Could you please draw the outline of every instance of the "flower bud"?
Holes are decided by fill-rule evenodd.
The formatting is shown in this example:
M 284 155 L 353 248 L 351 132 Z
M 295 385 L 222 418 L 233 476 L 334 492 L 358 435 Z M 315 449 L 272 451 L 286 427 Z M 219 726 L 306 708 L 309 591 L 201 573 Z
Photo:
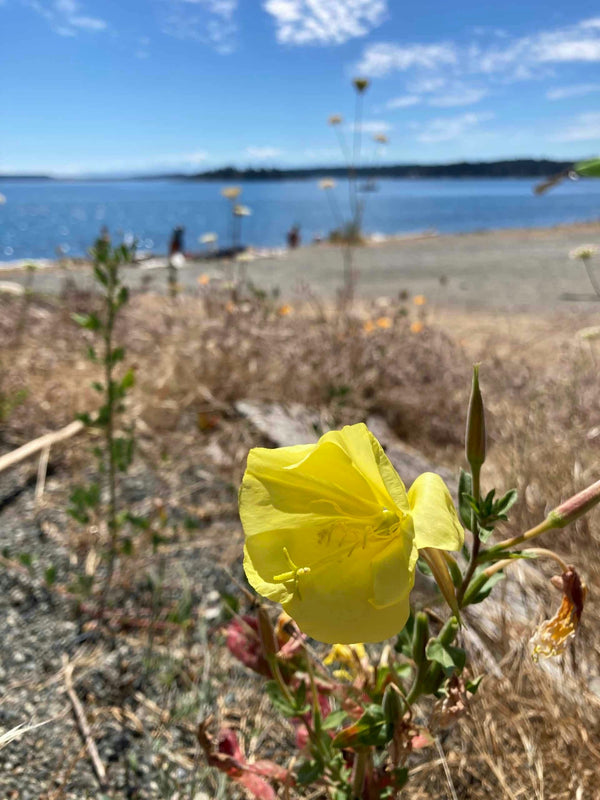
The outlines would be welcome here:
M 475 364 L 473 370 L 473 380 L 467 418 L 466 437 L 466 458 L 473 471 L 481 467 L 485 460 L 486 452 L 486 436 L 484 407 L 479 385 L 479 365 Z
M 386 722 L 390 725 L 394 726 L 402 719 L 406 705 L 405 701 L 401 697 L 398 687 L 395 684 L 389 683 L 385 690 L 382 701 L 382 708 Z
M 429 626 L 427 614 L 421 611 L 416 614 L 414 625 L 412 645 L 412 655 L 413 659 L 417 665 L 421 664 L 425 659 L 425 651 L 427 642 L 429 638 Z
M 570 498 L 551 511 L 548 516 L 548 520 L 552 521 L 552 527 L 561 528 L 574 521 L 587 512 L 600 501 L 600 480 Z

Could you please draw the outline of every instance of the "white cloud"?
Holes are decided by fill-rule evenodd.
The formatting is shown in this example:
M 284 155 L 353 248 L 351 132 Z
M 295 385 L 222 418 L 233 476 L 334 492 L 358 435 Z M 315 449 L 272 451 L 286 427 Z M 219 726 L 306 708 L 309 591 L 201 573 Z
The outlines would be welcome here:
M 429 105 L 437 107 L 454 107 L 472 105 L 481 101 L 488 94 L 488 90 L 472 87 L 459 87 L 448 93 L 442 94 L 430 98 Z
M 431 45 L 416 44 L 404 46 L 388 43 L 377 43 L 366 47 L 362 58 L 356 67 L 356 73 L 363 75 L 380 77 L 394 71 L 406 71 L 412 68 L 433 69 L 456 64 L 457 58 L 455 47 L 451 44 L 443 43 Z
M 581 96 L 591 93 L 600 91 L 600 83 L 590 83 L 588 84 L 577 84 L 569 86 L 558 87 L 548 90 L 545 97 L 550 100 L 558 100 Z
M 237 27 L 235 20 L 235 15 L 238 5 L 238 0 L 167 0 L 168 4 L 165 16 L 162 22 L 162 32 L 172 37 L 184 40 L 191 40 L 211 45 L 219 54 L 229 54 L 235 50 Z
M 503 80 L 522 80 L 540 76 L 548 65 L 566 63 L 591 63 L 600 62 L 600 18 L 590 18 L 566 27 L 550 30 L 543 30 L 530 36 L 500 39 L 496 36 L 491 44 L 476 37 L 464 46 L 451 42 L 398 44 L 387 42 L 373 43 L 368 45 L 356 67 L 357 71 L 368 76 L 383 76 L 396 71 L 405 72 L 409 70 L 420 72 L 416 79 L 433 80 L 444 80 L 448 72 L 458 75 L 475 74 L 494 75 Z
M 600 139 L 600 111 L 581 114 L 565 129 L 552 137 L 554 141 L 563 142 L 572 142 L 594 140 Z
M 360 130 L 364 133 L 369 133 L 373 134 L 386 133 L 390 131 L 392 127 L 389 123 L 379 120 L 369 120 L 363 121 L 360 125 Z
M 295 45 L 330 44 L 340 44 L 352 38 L 364 36 L 381 23 L 387 14 L 387 0 L 264 0 L 263 9 L 275 19 L 277 40 L 281 43 Z
M 425 143 L 434 143 L 443 142 L 458 138 L 464 135 L 468 132 L 476 128 L 482 123 L 491 120 L 494 115 L 490 113 L 468 113 L 454 117 L 435 118 L 422 127 L 419 127 L 417 137 L 418 141 Z
M 103 19 L 86 15 L 81 13 L 82 7 L 78 0 L 26 0 L 27 5 L 47 20 L 54 32 L 65 37 L 75 37 L 80 31 L 91 32 L 100 32 L 108 29 L 108 23 Z
M 283 152 L 279 149 L 274 147 L 264 146 L 250 146 L 246 148 L 246 155 L 253 160 L 270 160 L 279 157 Z
M 386 103 L 386 108 L 391 110 L 413 106 L 420 103 L 422 101 L 418 96 L 409 94 L 393 98 Z

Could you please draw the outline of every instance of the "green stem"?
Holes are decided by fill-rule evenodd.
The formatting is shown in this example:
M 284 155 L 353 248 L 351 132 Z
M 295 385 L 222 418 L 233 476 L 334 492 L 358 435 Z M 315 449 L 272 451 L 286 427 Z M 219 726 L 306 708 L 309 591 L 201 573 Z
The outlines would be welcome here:
M 477 566 L 477 561 L 479 554 L 481 543 L 478 523 L 474 509 L 471 514 L 471 529 L 473 537 L 473 541 L 470 560 L 462 583 L 457 593 L 457 601 L 461 608 L 464 597 Z M 480 465 L 472 465 L 472 482 L 473 496 L 477 504 L 479 504 L 480 498 Z
M 104 610 L 107 596 L 113 579 L 115 561 L 117 553 L 117 531 L 116 470 L 114 447 L 114 396 L 112 352 L 112 341 L 115 317 L 115 293 L 117 285 L 117 265 L 107 265 L 108 281 L 106 300 L 107 304 L 107 316 L 104 335 L 104 355 L 105 371 L 107 418 L 105 429 L 105 436 L 106 456 L 108 464 L 108 488 L 109 496 L 107 514 L 107 525 L 110 539 L 109 544 L 109 555 L 107 572 L 102 594 L 101 606 Z
M 554 528 L 559 527 L 556 521 L 550 516 L 534 527 L 522 534 L 503 541 L 494 546 L 494 549 L 502 550 L 512 548 L 532 539 Z
M 361 800 L 362 796 L 367 763 L 368 753 L 366 749 L 356 751 L 354 769 L 352 780 L 352 794 L 353 800 Z

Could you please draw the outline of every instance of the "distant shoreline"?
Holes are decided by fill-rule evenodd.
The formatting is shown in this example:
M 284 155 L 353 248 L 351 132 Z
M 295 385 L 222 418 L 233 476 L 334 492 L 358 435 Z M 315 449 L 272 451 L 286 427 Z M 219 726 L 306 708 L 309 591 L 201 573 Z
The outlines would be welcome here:
M 360 167 L 355 171 L 358 178 L 395 179 L 460 179 L 545 178 L 568 169 L 574 162 L 548 159 L 511 159 L 494 161 L 470 162 L 463 161 L 445 164 L 401 164 Z M 187 181 L 236 181 L 245 182 L 262 181 L 307 180 L 324 177 L 347 178 L 348 170 L 343 166 L 315 166 L 311 167 L 280 169 L 276 168 L 252 168 L 242 169 L 228 167 L 191 174 L 183 173 L 170 173 L 143 175 L 135 174 L 62 176 L 14 174 L 0 175 L 0 182 L 68 182 L 162 181 L 166 180 Z

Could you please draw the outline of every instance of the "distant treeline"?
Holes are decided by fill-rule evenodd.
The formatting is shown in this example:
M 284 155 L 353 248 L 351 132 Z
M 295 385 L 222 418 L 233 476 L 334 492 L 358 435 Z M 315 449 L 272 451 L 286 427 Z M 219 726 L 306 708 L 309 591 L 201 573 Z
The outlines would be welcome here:
M 356 170 L 357 176 L 364 178 L 502 178 L 542 178 L 551 176 L 567 169 L 572 165 L 573 161 L 557 161 L 546 159 L 516 159 L 490 162 L 463 162 L 429 165 L 407 164 L 361 167 Z M 347 176 L 347 168 L 338 166 L 283 169 L 273 168 L 257 168 L 239 169 L 232 166 L 193 174 L 128 175 L 112 176 L 92 176 L 76 178 L 69 177 L 68 181 L 85 180 L 109 181 L 114 180 L 150 180 L 239 181 L 276 181 L 298 179 L 310 179 L 326 177 L 343 178 Z M 0 175 L 0 180 L 61 180 L 60 177 L 17 175 Z
M 462 162 L 438 165 L 413 165 L 409 164 L 363 167 L 356 169 L 357 176 L 365 178 L 542 178 L 562 171 L 571 166 L 573 162 L 548 160 L 520 159 L 491 162 Z M 344 178 L 348 170 L 344 167 L 324 167 L 285 169 L 250 169 L 240 170 L 232 166 L 188 176 L 177 176 L 188 180 L 219 181 L 269 181 L 331 177 Z

